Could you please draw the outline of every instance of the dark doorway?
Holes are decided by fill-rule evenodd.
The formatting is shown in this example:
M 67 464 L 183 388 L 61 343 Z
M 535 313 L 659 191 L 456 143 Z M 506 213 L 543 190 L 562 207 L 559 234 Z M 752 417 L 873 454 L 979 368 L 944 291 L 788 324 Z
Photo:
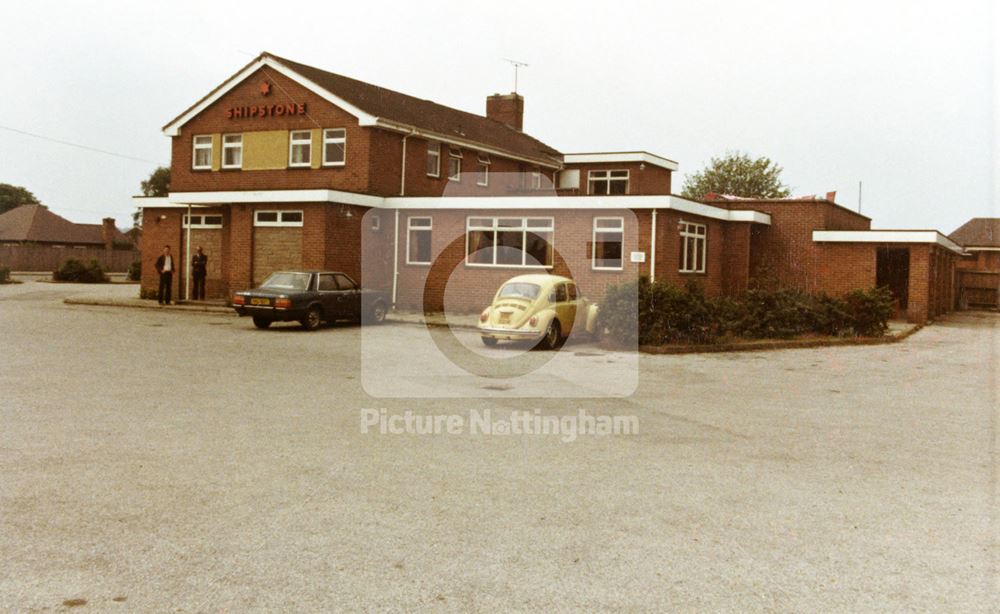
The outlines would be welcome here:
M 879 248 L 877 252 L 876 265 L 876 286 L 881 287 L 888 287 L 897 301 L 901 310 L 907 309 L 908 303 L 909 259 L 910 254 L 908 248 Z

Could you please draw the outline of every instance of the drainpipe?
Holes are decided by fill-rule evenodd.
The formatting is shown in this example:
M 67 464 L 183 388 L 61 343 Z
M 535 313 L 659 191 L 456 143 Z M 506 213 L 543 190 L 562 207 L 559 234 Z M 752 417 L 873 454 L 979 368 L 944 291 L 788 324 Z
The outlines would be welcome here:
M 392 305 L 394 309 L 397 301 L 399 267 L 398 266 L 399 220 L 399 211 L 397 207 L 394 212 L 393 264 L 392 285 Z M 407 139 L 416 133 L 415 129 L 403 136 L 402 142 L 401 165 L 400 196 L 405 196 L 405 186 L 407 155 Z
M 657 227 L 657 211 L 654 207 L 652 210 L 651 234 L 650 267 L 649 266 L 650 274 L 650 281 L 655 282 L 656 247 Z
M 185 259 L 186 263 L 185 272 L 185 302 L 190 300 L 191 255 L 191 204 L 188 202 L 187 209 L 187 226 L 185 240 Z

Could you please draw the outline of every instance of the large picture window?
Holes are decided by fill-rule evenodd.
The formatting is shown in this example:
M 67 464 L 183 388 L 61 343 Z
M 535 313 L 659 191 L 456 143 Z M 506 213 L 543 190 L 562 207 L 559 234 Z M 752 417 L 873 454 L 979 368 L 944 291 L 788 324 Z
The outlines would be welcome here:
M 704 273 L 706 269 L 707 247 L 707 230 L 705 225 L 681 221 L 679 225 L 680 237 L 680 272 L 689 273 Z
M 551 267 L 553 263 L 553 253 L 554 223 L 553 218 L 487 217 L 470 217 L 467 221 L 467 252 L 466 263 L 471 266 L 526 267 Z
M 323 132 L 323 166 L 341 166 L 345 164 L 346 156 L 346 129 L 325 129 Z
M 432 217 L 409 217 L 407 221 L 407 229 L 406 264 L 432 264 L 431 242 L 432 236 Z
M 196 170 L 210 170 L 212 167 L 212 135 L 199 135 L 193 137 L 193 149 L 192 168 Z
M 621 170 L 613 171 L 589 171 L 588 176 L 588 193 L 592 195 L 623 195 L 628 194 L 629 170 Z
M 228 134 L 223 136 L 222 168 L 231 169 L 240 169 L 242 166 L 242 157 L 243 147 L 242 134 Z
M 311 131 L 292 131 L 290 134 L 290 156 L 289 165 L 292 167 L 309 167 L 311 164 L 311 152 L 312 136 Z
M 592 268 L 596 270 L 621 270 L 623 266 L 624 218 L 620 217 L 609 218 L 605 217 L 594 218 L 593 225 L 592 248 Z

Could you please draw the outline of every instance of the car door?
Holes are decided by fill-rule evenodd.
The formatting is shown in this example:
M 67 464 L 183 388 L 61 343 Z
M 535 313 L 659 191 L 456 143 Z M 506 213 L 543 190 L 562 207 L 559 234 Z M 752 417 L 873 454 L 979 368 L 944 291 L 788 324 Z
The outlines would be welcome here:
M 329 320 L 335 319 L 339 314 L 341 307 L 339 299 L 340 291 L 334 274 L 330 273 L 322 273 L 318 275 L 317 290 L 324 313 Z
M 568 303 L 571 307 L 573 315 L 573 330 L 585 330 L 586 324 L 585 320 L 586 316 L 586 301 L 580 296 L 578 288 L 574 282 L 567 282 L 567 295 Z
M 340 301 L 342 317 L 356 318 L 360 317 L 361 311 L 361 294 L 360 289 L 354 281 L 346 275 L 341 273 L 336 273 L 335 276 L 341 298 Z

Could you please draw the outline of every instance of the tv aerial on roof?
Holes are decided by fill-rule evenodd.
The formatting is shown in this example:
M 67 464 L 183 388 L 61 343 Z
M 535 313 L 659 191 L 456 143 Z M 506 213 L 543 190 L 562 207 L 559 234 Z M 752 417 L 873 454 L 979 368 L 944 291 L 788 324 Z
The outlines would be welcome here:
M 508 58 L 503 58 L 503 60 L 509 63 L 513 66 L 514 70 L 514 86 L 513 93 L 517 94 L 518 80 L 518 72 L 519 68 L 529 66 L 527 63 L 520 61 Z

